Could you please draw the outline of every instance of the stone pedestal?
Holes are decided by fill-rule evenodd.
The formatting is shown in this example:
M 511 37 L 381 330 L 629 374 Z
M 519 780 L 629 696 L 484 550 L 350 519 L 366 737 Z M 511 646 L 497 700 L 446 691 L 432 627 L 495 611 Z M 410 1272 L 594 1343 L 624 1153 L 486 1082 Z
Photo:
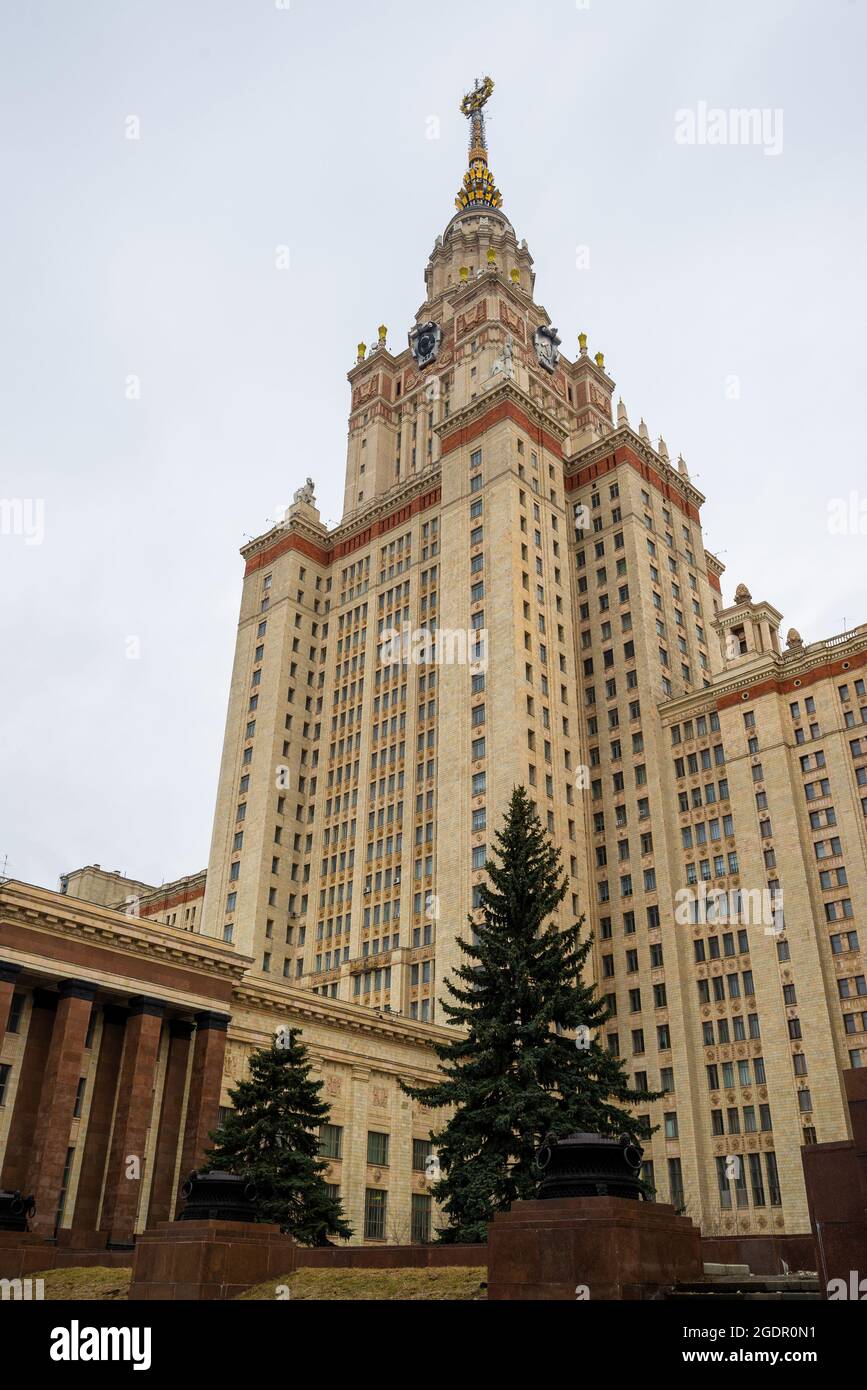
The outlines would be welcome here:
M 488 1231 L 488 1299 L 493 1300 L 575 1300 L 579 1295 L 594 1301 L 654 1298 L 662 1288 L 683 1280 L 699 1280 L 703 1273 L 699 1230 L 689 1218 L 677 1216 L 673 1206 L 606 1196 L 518 1202 L 507 1213 L 497 1214 Z M 578 1295 L 579 1286 L 589 1291 Z
M 76 1095 L 84 1067 L 84 1049 L 95 990 L 91 984 L 70 978 L 60 983 L 50 1043 L 45 1061 L 29 1164 L 28 1187 L 32 1188 L 36 1209 L 31 1228 L 42 1235 L 52 1235 L 59 1219 L 58 1202 L 68 1151 L 70 1125 Z
M 853 1140 L 805 1146 L 801 1150 L 807 1199 L 816 1254 L 816 1262 L 823 1296 L 827 1296 L 829 1282 L 841 1279 L 848 1288 L 851 1274 L 855 1270 L 859 1280 L 867 1276 L 867 1069 L 844 1071 L 843 1076 L 853 1136 Z
M 266 1279 L 277 1280 L 295 1270 L 296 1246 L 291 1237 L 281 1234 L 277 1224 L 213 1221 L 160 1222 L 156 1228 L 137 1237 L 130 1300 L 229 1300 Z

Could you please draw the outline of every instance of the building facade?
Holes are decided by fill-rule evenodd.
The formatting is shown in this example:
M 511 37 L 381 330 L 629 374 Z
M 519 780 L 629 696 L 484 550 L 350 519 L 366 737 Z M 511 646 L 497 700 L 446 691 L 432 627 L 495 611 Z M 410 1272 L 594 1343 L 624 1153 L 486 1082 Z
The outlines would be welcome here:
M 330 531 L 321 521 L 310 479 L 275 527 L 248 544 L 208 872 L 157 888 L 88 869 L 66 877 L 66 895 L 95 896 L 106 912 L 244 964 L 232 992 L 222 1103 L 249 1047 L 288 1009 L 320 1056 L 348 1147 L 334 1173 L 359 1238 L 388 1238 L 384 1204 L 399 1228 L 423 1229 L 421 1163 L 431 1120 L 405 1105 L 393 1083 L 403 1067 L 425 1076 L 432 1066 L 429 1042 L 443 1026 L 444 983 L 457 963 L 493 836 L 515 784 L 527 785 L 570 880 L 561 922 L 584 915 L 595 936 L 591 970 L 612 1011 L 605 1039 L 639 1083 L 664 1093 L 647 1111 L 657 1130 L 646 1152 L 646 1175 L 658 1192 L 715 1233 L 779 1234 L 808 1230 L 800 1146 L 848 1137 L 841 1071 L 867 1062 L 867 987 L 859 931 L 867 897 L 867 627 L 805 645 L 793 630 L 781 649 L 778 611 L 739 587 L 732 606 L 723 606 L 720 562 L 702 545 L 701 495 L 683 462 L 630 421 L 600 352 L 591 355 L 582 332 L 570 357 L 534 291 L 533 259 L 506 216 L 488 162 L 483 109 L 492 86 L 486 78 L 462 104 L 471 124 L 469 161 L 452 216 L 425 266 L 425 298 L 400 349 L 391 350 L 385 326 L 352 365 L 343 519 Z M 383 1154 L 382 1134 L 400 1162 L 368 1164 Z
M 250 959 L 199 932 L 10 880 L 0 885 L 0 1188 L 33 1193 L 37 1204 L 34 1228 L 50 1237 L 57 1228 L 72 1231 L 79 1242 L 127 1245 L 135 1233 L 176 1216 L 183 1179 L 203 1158 L 221 1109 L 231 1104 L 230 1088 L 246 1073 L 249 1052 L 268 1043 L 280 1027 L 299 1027 L 331 1112 L 321 1137 L 328 1181 L 339 1194 L 356 1242 L 381 1241 L 400 1243 L 430 1239 L 436 1218 L 425 1161 L 430 1153 L 431 1115 L 400 1090 L 400 1079 L 426 1085 L 436 1076 L 430 1041 L 443 1030 L 377 1015 L 355 1004 L 340 1005 L 249 971 Z
M 324 996 L 440 1023 L 444 981 L 456 963 L 490 840 L 514 784 L 527 784 L 571 880 L 562 920 L 585 914 L 595 934 L 594 974 L 613 1011 L 606 1037 L 639 1082 L 666 1093 L 648 1112 L 656 1128 L 645 1172 L 659 1193 L 716 1231 L 766 1232 L 807 1229 L 799 1145 L 846 1136 L 840 1069 L 862 1064 L 864 967 L 856 921 L 865 893 L 864 761 L 846 723 L 862 721 L 867 628 L 806 648 L 796 639 L 781 653 L 778 612 L 739 593 L 732 608 L 722 606 L 722 563 L 702 545 L 702 495 L 661 438 L 654 447 L 643 419 L 634 429 L 600 353 L 591 356 L 583 332 L 571 361 L 534 290 L 533 260 L 506 217 L 488 163 L 483 112 L 487 83 L 466 98 L 472 147 L 456 210 L 425 267 L 425 297 L 402 349 L 390 350 L 385 328 L 352 368 L 343 521 L 326 531 L 306 486 L 279 525 L 247 546 L 239 628 L 203 919 L 205 932 L 250 954 L 255 972 L 294 980 Z M 823 719 L 771 717 L 771 692 L 798 680 L 822 687 Z M 828 802 L 807 800 L 830 783 L 800 744 L 806 736 L 820 760 L 841 748 Z M 757 728 L 730 713 L 748 701 Z M 815 788 L 805 793 L 801 765 L 816 769 Z M 762 798 L 777 807 L 769 833 Z

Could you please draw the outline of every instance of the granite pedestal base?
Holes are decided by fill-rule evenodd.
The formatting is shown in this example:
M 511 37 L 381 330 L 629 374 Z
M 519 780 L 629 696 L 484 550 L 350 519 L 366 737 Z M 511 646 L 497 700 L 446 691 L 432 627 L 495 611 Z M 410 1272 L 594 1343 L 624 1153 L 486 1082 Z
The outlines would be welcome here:
M 816 1260 L 823 1296 L 828 1297 L 830 1285 L 835 1298 L 840 1298 L 840 1287 L 858 1289 L 862 1279 L 867 1279 L 867 1069 L 844 1071 L 843 1076 L 853 1140 L 805 1146 L 801 1149 L 807 1199 L 816 1252 Z M 865 1294 L 859 1292 L 842 1296 L 863 1298 Z
M 129 1298 L 133 1300 L 223 1300 L 232 1298 L 257 1284 L 272 1278 L 276 1281 L 295 1270 L 297 1247 L 291 1237 L 281 1234 L 278 1226 L 271 1224 L 216 1221 L 160 1222 L 156 1228 L 137 1237 Z
M 662 1289 L 683 1280 L 699 1280 L 703 1273 L 699 1230 L 688 1217 L 677 1216 L 673 1206 L 612 1197 L 584 1197 L 514 1203 L 510 1211 L 496 1216 L 488 1231 L 488 1299 L 493 1300 L 604 1300 L 651 1299 Z
M 95 1231 L 73 1231 L 64 1228 L 58 1232 L 56 1239 L 48 1239 L 39 1233 L 27 1232 L 0 1232 L 0 1278 L 19 1278 L 58 1269 L 94 1266 L 123 1268 L 132 1266 L 133 1252 L 131 1247 L 121 1250 L 108 1250 L 107 1245 L 107 1233 Z

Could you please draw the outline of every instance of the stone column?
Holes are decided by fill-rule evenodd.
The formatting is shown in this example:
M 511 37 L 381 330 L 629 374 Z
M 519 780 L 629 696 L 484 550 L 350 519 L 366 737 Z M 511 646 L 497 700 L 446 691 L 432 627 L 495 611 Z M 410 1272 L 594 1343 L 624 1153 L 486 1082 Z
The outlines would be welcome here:
M 32 1152 L 28 1169 L 28 1187 L 32 1188 L 37 1206 L 32 1228 L 38 1233 L 51 1234 L 55 1228 L 57 1209 L 68 1148 L 76 1094 L 84 1060 L 84 1048 L 94 995 L 94 987 L 79 980 L 67 980 L 60 983 L 57 1007 L 43 1076 Z
M 32 1006 L 18 1082 L 15 1103 L 6 1146 L 0 1186 L 8 1190 L 24 1189 L 27 1185 L 30 1159 L 39 1108 L 41 1086 L 48 1058 L 57 1005 L 57 994 L 38 989 L 33 991 Z
M 217 1122 L 229 1015 L 208 1011 L 195 1015 L 196 1031 L 189 1087 L 180 1176 L 183 1181 L 191 1170 L 199 1166 L 210 1143 L 210 1131 L 216 1128 Z
M 176 1198 L 175 1176 L 181 1135 L 180 1131 L 193 1029 L 192 1024 L 173 1019 L 169 1026 L 170 1033 L 169 1052 L 166 1066 L 152 1180 L 148 1204 L 147 1227 L 154 1227 L 158 1222 L 172 1220 Z
M 351 1095 L 346 1107 L 347 1130 L 344 1135 L 344 1158 L 342 1166 L 342 1193 L 344 1213 L 353 1230 L 352 1245 L 364 1244 L 364 1224 L 365 1192 L 367 1184 L 367 1140 L 370 1070 L 362 1066 L 353 1066 L 351 1073 Z
M 124 1028 L 128 1010 L 108 1003 L 103 1009 L 103 1025 L 88 1118 L 84 1154 L 81 1166 L 72 1221 L 72 1229 L 97 1231 L 99 1210 L 124 1040 Z
M 12 999 L 16 983 L 21 971 L 18 965 L 0 962 L 0 1048 L 2 1046 L 5 1035 Z
M 412 1194 L 417 1188 L 418 1174 L 412 1170 L 412 1104 L 404 1094 L 396 1089 L 391 1101 L 392 1108 L 389 1165 L 389 1194 L 388 1239 L 392 1239 L 392 1231 L 398 1243 L 412 1244 Z
M 119 1080 L 112 1139 L 105 1185 L 100 1229 L 106 1231 L 110 1242 L 123 1244 L 131 1241 L 134 1232 L 142 1184 L 145 1146 L 152 1105 L 155 1075 L 164 1008 L 161 1001 L 143 996 L 130 1000 L 130 1010 L 125 1029 L 123 1058 Z

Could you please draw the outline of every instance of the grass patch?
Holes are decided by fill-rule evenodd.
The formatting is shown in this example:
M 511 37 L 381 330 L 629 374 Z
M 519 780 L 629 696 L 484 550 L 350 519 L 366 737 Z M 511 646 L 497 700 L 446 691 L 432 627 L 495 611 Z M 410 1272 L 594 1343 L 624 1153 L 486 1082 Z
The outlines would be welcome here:
M 44 1280 L 44 1295 L 46 1300 L 102 1301 L 127 1300 L 132 1270 L 127 1268 L 94 1267 L 63 1268 L 34 1274 L 31 1278 Z
M 242 1300 L 275 1300 L 277 1285 L 288 1287 L 290 1301 L 473 1301 L 486 1299 L 486 1289 L 481 1286 L 487 1279 L 486 1267 L 447 1267 L 433 1268 L 373 1269 L 301 1269 L 290 1275 L 263 1283 L 238 1296 Z
M 242 1300 L 277 1301 L 275 1290 L 279 1284 L 289 1289 L 289 1301 L 473 1301 L 486 1299 L 486 1267 L 447 1267 L 438 1268 L 372 1269 L 301 1269 L 290 1275 L 263 1283 L 238 1296 Z M 44 1271 L 29 1277 L 44 1280 L 45 1300 L 82 1302 L 127 1300 L 132 1272 L 127 1268 L 79 1267 Z

